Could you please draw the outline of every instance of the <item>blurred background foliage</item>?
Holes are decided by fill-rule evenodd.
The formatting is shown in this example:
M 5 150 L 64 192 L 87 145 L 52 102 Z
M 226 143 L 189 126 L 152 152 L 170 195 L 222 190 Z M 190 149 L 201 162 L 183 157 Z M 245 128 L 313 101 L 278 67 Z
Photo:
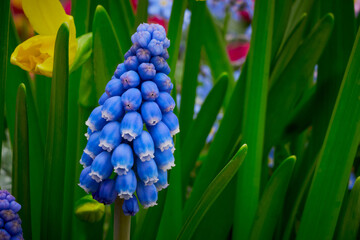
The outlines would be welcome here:
M 360 221 L 360 181 L 356 180 L 360 173 L 360 72 L 359 19 L 360 1 L 344 0 L 255 0 L 196 1 L 192 0 L 87 0 L 62 1 L 65 12 L 74 16 L 78 46 L 74 63 L 68 68 L 66 30 L 58 33 L 59 45 L 55 50 L 54 74 L 52 78 L 27 72 L 9 63 L 10 55 L 18 44 L 35 34 L 22 10 L 21 0 L 3 0 L 0 6 L 0 53 L 1 57 L 0 94 L 0 132 L 2 137 L 0 187 L 12 191 L 22 207 L 24 239 L 112 239 L 113 222 L 111 206 L 102 207 L 76 185 L 82 168 L 78 162 L 86 143 L 86 129 L 85 122 L 118 64 L 124 60 L 123 55 L 131 46 L 130 37 L 140 22 L 158 23 L 164 26 L 171 41 L 169 64 L 172 70 L 170 76 L 175 86 L 172 94 L 176 100 L 181 132 L 176 138 L 176 167 L 170 174 L 170 187 L 159 194 L 158 206 L 146 210 L 142 209 L 131 221 L 131 239 L 356 239 Z M 31 225 L 26 226 L 23 219 L 31 219 Z

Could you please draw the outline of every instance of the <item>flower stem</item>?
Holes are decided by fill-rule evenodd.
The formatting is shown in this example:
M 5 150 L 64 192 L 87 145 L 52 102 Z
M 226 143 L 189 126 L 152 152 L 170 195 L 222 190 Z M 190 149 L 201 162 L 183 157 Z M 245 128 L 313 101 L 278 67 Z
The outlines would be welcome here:
M 130 240 L 130 232 L 131 220 L 131 216 L 125 216 L 122 209 L 122 205 L 124 201 L 123 199 L 118 198 L 115 200 L 114 217 L 114 228 L 113 239 L 116 240 Z

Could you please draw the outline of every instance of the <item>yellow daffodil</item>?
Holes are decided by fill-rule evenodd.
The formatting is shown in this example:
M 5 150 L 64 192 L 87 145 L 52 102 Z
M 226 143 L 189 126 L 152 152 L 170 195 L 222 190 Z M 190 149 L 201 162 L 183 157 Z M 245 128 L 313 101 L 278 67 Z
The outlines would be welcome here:
M 69 25 L 70 30 L 69 47 L 69 66 L 73 63 L 77 49 L 76 31 L 73 17 L 66 14 L 61 4 L 58 0 L 22 0 L 23 11 L 28 18 L 33 28 L 39 35 L 30 38 L 19 45 L 16 48 L 12 54 L 10 59 L 11 63 L 17 65 L 27 71 L 51 77 L 53 70 L 54 50 L 56 35 L 59 28 L 62 23 L 67 22 Z

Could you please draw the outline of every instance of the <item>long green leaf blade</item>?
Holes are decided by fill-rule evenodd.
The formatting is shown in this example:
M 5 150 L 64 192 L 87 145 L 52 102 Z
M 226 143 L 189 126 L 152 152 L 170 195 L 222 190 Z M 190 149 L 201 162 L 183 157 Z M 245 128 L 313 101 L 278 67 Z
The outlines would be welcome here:
M 263 153 L 262 151 L 264 142 L 265 122 L 267 98 L 268 89 L 267 85 L 269 76 L 271 55 L 271 42 L 273 29 L 274 9 L 275 2 L 266 0 L 262 1 L 260 0 L 255 3 L 254 32 L 251 40 L 247 66 L 247 73 L 245 97 L 243 127 L 243 141 L 249 145 L 248 159 L 239 172 L 237 184 L 234 223 L 233 239 L 248 239 L 255 216 L 260 194 L 260 180 L 262 159 Z
M 45 169 L 42 211 L 42 226 L 41 239 L 61 239 L 61 233 L 58 229 L 62 229 L 62 217 L 59 216 L 63 209 L 64 186 L 65 178 L 64 174 L 65 166 L 67 138 L 68 104 L 68 82 L 69 74 L 68 61 L 69 37 L 69 29 L 68 24 L 64 23 L 59 28 L 55 44 L 54 63 L 54 68 L 52 82 L 48 129 L 45 153 Z
M 147 22 L 148 14 L 148 0 L 139 0 L 138 3 L 137 10 L 135 18 L 135 23 L 134 30 L 136 29 L 138 25 L 142 23 L 146 23 Z
M 19 214 L 22 220 L 22 224 L 23 234 L 24 238 L 28 239 L 32 239 L 31 215 L 30 182 L 30 168 L 29 145 L 28 118 L 27 114 L 26 97 L 26 89 L 24 84 L 20 84 L 18 90 L 16 106 L 16 116 L 13 152 L 12 186 L 12 193 L 16 199 L 17 202 L 22 206 L 21 211 Z
M 360 76 L 359 63 L 360 65 L 360 30 L 358 32 L 348 65 L 339 92 L 324 142 L 319 157 L 313 180 L 305 206 L 298 234 L 297 239 L 305 239 L 314 238 L 331 239 L 334 233 L 338 215 L 340 210 L 341 204 L 358 144 L 360 141 L 360 97 L 359 99 L 360 86 L 359 82 Z
M 181 152 L 183 161 L 182 162 L 182 172 L 183 186 L 187 186 L 189 176 L 191 170 L 194 166 L 197 159 L 200 154 L 201 150 L 204 146 L 206 142 L 206 139 L 215 121 L 221 107 L 223 103 L 227 88 L 228 84 L 228 75 L 225 73 L 218 78 L 220 78 L 215 85 L 205 100 L 199 112 L 197 117 L 192 124 L 189 129 L 189 133 L 184 140 L 182 149 L 185 150 Z
M 97 95 L 97 99 L 99 99 L 103 93 L 105 89 L 106 83 L 110 80 L 113 75 L 116 68 L 117 64 L 124 61 L 123 54 L 112 23 L 110 18 L 105 9 L 101 6 L 97 6 L 95 13 L 93 24 L 93 58 L 94 76 L 94 80 L 96 85 Z
M 0 140 L 2 141 L 4 130 L 4 118 L 5 96 L 5 87 L 7 71 L 8 56 L 9 38 L 9 30 L 10 8 L 10 0 L 3 0 L 0 4 L 0 32 L 2 33 L 0 37 L 0 64 L 1 68 L 0 81 Z M 1 167 L 1 156 L 2 150 L 0 146 L 0 169 Z
M 193 120 L 196 92 L 198 72 L 199 72 L 201 52 L 203 33 L 204 12 L 206 8 L 206 1 L 194 1 L 192 9 L 192 13 L 188 39 L 187 40 L 187 44 L 184 71 L 182 85 L 182 95 L 180 107 L 181 106 L 179 119 L 181 132 L 181 146 L 188 133 L 189 128 L 193 121 Z
M 181 231 L 176 239 L 190 239 L 199 224 L 211 206 L 219 196 L 231 180 L 235 175 L 242 164 L 247 152 L 247 145 L 243 145 L 238 151 L 234 157 L 214 179 L 210 184 L 204 193 L 189 217 L 188 217 L 183 226 Z
M 259 204 L 252 229 L 249 239 L 257 239 L 262 240 L 269 239 L 273 239 L 273 234 L 281 213 L 285 196 L 296 159 L 295 156 L 291 156 L 284 160 L 281 164 L 276 170 L 267 184 Z
M 335 239 L 342 240 L 340 239 L 354 240 L 356 239 L 360 224 L 360 178 L 358 177 L 355 182 L 347 202 L 344 208 L 345 212 L 344 212 L 342 217 L 338 220 L 338 228 L 337 233 L 334 238 Z

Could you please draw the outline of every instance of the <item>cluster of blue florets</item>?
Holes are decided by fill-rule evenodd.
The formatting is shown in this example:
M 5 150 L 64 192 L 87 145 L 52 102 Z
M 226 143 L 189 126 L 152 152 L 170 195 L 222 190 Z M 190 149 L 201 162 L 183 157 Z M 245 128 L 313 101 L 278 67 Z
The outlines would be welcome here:
M 12 196 L 8 191 L 4 190 L 0 190 L 0 240 L 18 240 L 23 239 L 23 236 L 21 224 L 21 220 L 18 214 L 19 210 L 21 209 L 21 205 L 15 201 L 15 197 Z
M 112 204 L 118 196 L 124 200 L 123 210 L 126 215 L 135 215 L 139 209 L 137 197 L 144 208 L 156 205 L 157 197 L 157 192 L 167 187 L 167 171 L 175 166 L 173 153 L 175 149 L 172 137 L 179 132 L 179 124 L 177 116 L 173 112 L 176 103 L 170 95 L 173 85 L 169 77 L 170 67 L 166 61 L 169 57 L 167 49 L 170 45 L 170 41 L 166 37 L 165 29 L 157 24 L 140 24 L 136 31 L 131 38 L 133 45 L 125 55 L 125 61 L 117 66 L 113 77 L 106 85 L 105 92 L 99 100 L 99 106 L 94 109 L 86 123 L 88 127 L 87 135 L 88 141 L 80 162 L 84 167 L 80 177 L 80 186 L 87 192 L 92 194 L 94 199 L 105 204 Z

